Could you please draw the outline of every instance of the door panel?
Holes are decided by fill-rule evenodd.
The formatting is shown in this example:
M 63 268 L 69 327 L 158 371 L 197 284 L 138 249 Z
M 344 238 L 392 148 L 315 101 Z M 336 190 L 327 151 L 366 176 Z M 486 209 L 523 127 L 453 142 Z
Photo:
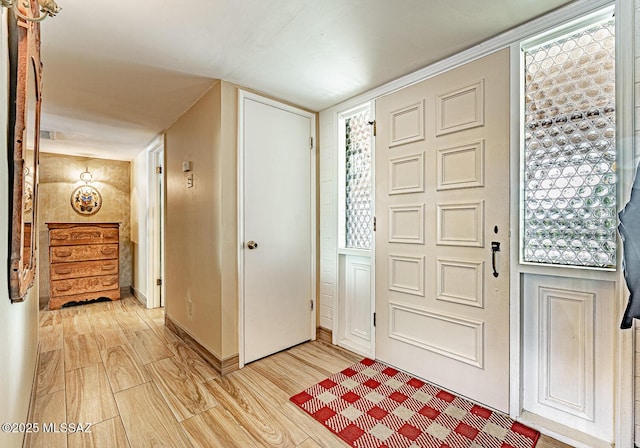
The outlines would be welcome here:
M 337 343 L 341 346 L 367 357 L 371 357 L 373 350 L 372 295 L 372 271 L 371 260 L 369 256 L 339 255 L 339 264 L 341 271 L 340 278 L 343 289 L 340 294 L 341 299 L 339 306 L 337 331 L 338 331 Z
M 311 303 L 313 299 L 312 270 L 312 152 L 310 145 L 313 119 L 308 115 L 249 98 L 243 97 L 243 177 L 244 181 L 243 234 L 244 345 L 245 363 L 255 360 L 310 339 L 312 335 L 312 314 Z M 249 248 L 249 240 L 258 244 L 253 250 Z
M 376 210 L 378 225 L 376 236 L 376 354 L 379 359 L 498 410 L 508 411 L 509 364 L 509 51 L 504 50 L 381 98 L 375 103 L 378 133 L 376 144 Z M 495 253 L 495 278 L 491 248 L 494 241 L 500 244 L 500 252 Z
M 523 276 L 523 391 L 523 410 L 567 426 L 605 441 L 614 441 L 615 403 L 613 389 L 615 378 L 616 328 L 609 323 L 617 321 L 615 302 L 615 282 L 529 274 Z

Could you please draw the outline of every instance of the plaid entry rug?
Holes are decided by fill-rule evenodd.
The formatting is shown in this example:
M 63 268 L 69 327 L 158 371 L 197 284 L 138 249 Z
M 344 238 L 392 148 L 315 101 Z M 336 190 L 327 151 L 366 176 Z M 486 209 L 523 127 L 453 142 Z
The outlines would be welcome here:
M 301 408 L 353 447 L 362 448 L 467 448 L 535 448 L 540 433 L 506 416 L 479 406 L 371 359 L 365 359 L 290 398 L 292 402 Z

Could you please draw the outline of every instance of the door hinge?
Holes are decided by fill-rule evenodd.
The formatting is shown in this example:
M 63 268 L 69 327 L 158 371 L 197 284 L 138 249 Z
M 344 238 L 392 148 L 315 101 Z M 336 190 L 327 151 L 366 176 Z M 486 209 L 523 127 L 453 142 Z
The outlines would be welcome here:
M 162 279 L 156 279 L 156 284 L 157 286 L 161 286 L 162 284 Z
M 157 166 L 155 170 L 156 172 L 156 174 L 162 174 L 162 168 L 161 166 Z
M 310 309 L 313 310 L 314 310 L 314 304 L 313 300 L 310 300 Z
M 376 218 L 374 215 L 373 220 L 373 230 L 375 233 L 377 225 L 376 224 Z
M 377 131 L 376 121 L 374 120 L 367 123 L 372 126 L 373 126 L 373 135 L 375 138 Z
M 310 149 L 313 149 L 314 145 L 314 141 L 313 137 L 310 137 Z
M 376 327 L 376 314 L 374 311 L 373 316 L 373 326 Z

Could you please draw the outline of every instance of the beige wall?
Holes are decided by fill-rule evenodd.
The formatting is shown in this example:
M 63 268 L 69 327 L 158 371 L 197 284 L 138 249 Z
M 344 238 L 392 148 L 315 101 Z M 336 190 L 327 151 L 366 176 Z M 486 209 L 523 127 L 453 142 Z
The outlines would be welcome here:
M 222 268 L 222 312 L 223 358 L 238 354 L 238 281 L 237 271 L 238 259 L 238 239 L 237 230 L 238 226 L 237 213 L 237 156 L 238 90 L 236 86 L 223 81 L 221 85 L 221 102 L 223 114 L 221 116 L 221 150 L 218 167 L 221 185 L 221 227 L 222 249 L 221 256 L 223 261 Z
M 3 156 L 0 162 L 0 242 L 0 395 L 0 423 L 11 422 L 19 423 L 26 422 L 37 357 L 38 337 L 38 280 L 28 293 L 27 299 L 21 303 L 11 304 L 8 295 L 7 261 L 9 257 L 8 240 L 8 219 L 9 213 L 8 198 L 9 194 L 7 158 Z M 7 70 L 7 32 L 6 28 L 7 10 L 2 9 L 2 29 L 0 41 L 0 88 L 5 94 L 0 95 L 0 153 L 7 154 L 7 142 L 7 99 L 6 95 L 8 89 Z M 23 434 L 0 432 L 0 446 L 7 448 L 22 447 Z
M 39 169 L 38 214 L 39 246 L 41 255 L 39 259 L 40 289 L 40 302 L 47 302 L 49 295 L 49 272 L 47 222 L 120 222 L 120 287 L 129 287 L 132 283 L 132 258 L 130 240 L 130 162 L 41 153 Z M 101 209 L 94 215 L 86 217 L 75 212 L 70 205 L 70 196 L 74 188 L 83 184 L 79 179 L 79 175 L 88 167 L 93 176 L 93 184 L 102 195 L 103 203 Z
M 216 82 L 210 91 L 165 132 L 166 173 L 166 247 L 165 258 L 166 314 L 219 359 L 225 359 L 238 353 L 237 338 L 237 274 L 236 151 L 237 89 L 226 82 Z M 184 174 L 182 167 L 183 161 L 191 161 L 192 171 Z M 193 175 L 193 188 L 186 187 L 188 175 Z

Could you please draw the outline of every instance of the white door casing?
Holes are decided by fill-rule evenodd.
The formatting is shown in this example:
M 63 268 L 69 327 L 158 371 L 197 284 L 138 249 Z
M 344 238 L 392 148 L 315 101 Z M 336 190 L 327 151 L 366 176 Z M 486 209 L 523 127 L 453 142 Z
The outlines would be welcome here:
M 164 306 L 164 287 L 163 283 L 164 275 L 164 174 L 163 170 L 164 162 L 164 142 L 162 138 L 147 151 L 147 165 L 149 194 L 148 199 L 148 219 L 147 226 L 148 240 L 147 295 L 147 307 L 154 308 Z
M 247 92 L 240 92 L 239 167 L 239 206 L 240 270 L 239 275 L 241 364 L 250 362 L 315 337 L 315 172 L 313 140 L 315 129 L 315 115 Z M 257 246 L 251 249 L 251 240 Z
M 376 355 L 379 359 L 495 409 L 507 412 L 509 405 L 509 49 L 498 52 L 380 98 L 376 103 L 377 130 L 376 153 L 376 212 L 377 218 L 376 247 Z M 494 241 L 500 244 L 500 251 L 495 254 L 497 278 L 493 276 L 492 245 Z
M 157 274 L 155 278 L 161 280 L 155 282 L 154 295 L 154 303 L 161 307 L 164 306 L 164 145 L 159 150 L 154 153 L 156 172 L 156 189 L 154 193 L 155 207 L 157 214 L 155 222 L 154 235 L 154 272 Z

